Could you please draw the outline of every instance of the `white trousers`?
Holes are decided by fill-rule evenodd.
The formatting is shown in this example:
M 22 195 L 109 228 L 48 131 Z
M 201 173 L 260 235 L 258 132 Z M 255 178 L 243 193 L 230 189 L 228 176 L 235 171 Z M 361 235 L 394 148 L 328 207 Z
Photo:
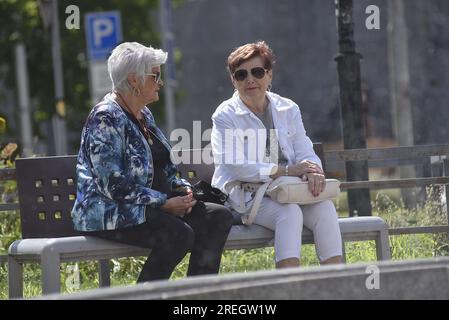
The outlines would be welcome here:
M 255 219 L 254 223 L 275 231 L 274 245 L 276 262 L 289 258 L 300 258 L 301 240 L 303 225 L 313 232 L 317 257 L 321 262 L 333 257 L 342 255 L 342 241 L 341 234 L 338 222 L 338 215 L 332 201 L 328 200 L 309 205 L 287 204 L 280 204 L 272 200 L 268 197 L 264 197 L 262 201 Z

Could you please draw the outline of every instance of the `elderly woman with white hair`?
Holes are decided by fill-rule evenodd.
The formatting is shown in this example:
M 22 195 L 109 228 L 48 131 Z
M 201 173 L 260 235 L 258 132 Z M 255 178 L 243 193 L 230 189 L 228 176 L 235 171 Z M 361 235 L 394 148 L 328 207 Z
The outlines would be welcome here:
M 166 61 L 167 54 L 161 50 L 147 47 L 135 42 L 127 42 L 116 47 L 108 60 L 108 70 L 112 83 L 112 92 L 107 94 L 91 111 L 83 128 L 77 164 L 77 194 L 72 214 L 75 229 L 101 238 L 152 249 L 137 280 L 141 282 L 169 278 L 173 270 L 190 250 L 191 254 L 187 275 L 218 273 L 223 248 L 233 221 L 232 215 L 227 208 L 218 204 L 194 200 L 190 183 L 176 176 L 177 170 L 170 158 L 170 143 L 158 127 L 147 105 L 159 99 L 159 90 L 163 85 L 160 66 Z

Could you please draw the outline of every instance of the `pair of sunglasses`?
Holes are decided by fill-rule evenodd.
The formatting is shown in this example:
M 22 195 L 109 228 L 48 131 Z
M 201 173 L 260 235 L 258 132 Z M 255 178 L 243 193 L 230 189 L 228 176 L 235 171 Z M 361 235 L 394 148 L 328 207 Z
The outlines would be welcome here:
M 161 79 L 161 73 L 159 72 L 155 72 L 157 73 L 148 73 L 145 75 L 153 76 L 156 83 L 159 83 Z
M 258 79 L 262 79 L 268 71 L 268 70 L 261 67 L 255 67 L 250 70 L 250 71 L 253 77 L 254 77 Z M 242 81 L 246 79 L 248 75 L 248 70 L 244 69 L 241 69 L 234 72 L 234 78 L 238 81 Z

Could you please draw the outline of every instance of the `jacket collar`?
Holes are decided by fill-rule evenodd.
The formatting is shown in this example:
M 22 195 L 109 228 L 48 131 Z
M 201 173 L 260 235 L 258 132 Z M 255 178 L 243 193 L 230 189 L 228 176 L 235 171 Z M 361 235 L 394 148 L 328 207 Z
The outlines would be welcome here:
M 277 94 L 271 92 L 267 92 L 266 95 L 270 102 L 270 107 L 275 109 L 279 112 L 286 111 L 296 106 L 289 100 L 283 99 Z M 232 97 L 235 103 L 235 115 L 241 115 L 250 114 L 251 112 L 249 108 L 244 104 L 239 95 L 237 91 L 235 91 Z
M 240 97 L 238 93 L 238 91 L 235 91 L 232 97 L 233 101 L 234 99 L 235 109 L 235 114 L 237 115 L 241 115 L 250 114 L 251 112 L 248 107 L 244 104 Z

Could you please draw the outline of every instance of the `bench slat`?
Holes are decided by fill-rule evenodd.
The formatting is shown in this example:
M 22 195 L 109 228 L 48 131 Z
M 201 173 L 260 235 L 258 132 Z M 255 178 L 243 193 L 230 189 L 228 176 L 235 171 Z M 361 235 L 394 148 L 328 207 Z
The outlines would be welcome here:
M 16 180 L 15 169 L 10 168 L 8 169 L 1 169 L 0 172 L 0 180 Z
M 19 210 L 19 203 L 4 203 L 0 204 L 0 211 L 10 211 Z
M 449 155 L 449 144 L 445 145 L 422 145 L 408 146 L 384 148 L 366 149 L 354 149 L 330 151 L 325 151 L 326 162 L 329 162 L 341 160 L 347 161 L 370 160 L 400 159 L 405 159 L 445 155 Z
M 429 158 L 408 158 L 406 159 L 396 159 L 374 160 L 369 160 L 368 163 L 369 168 L 395 168 L 395 167 L 408 165 L 421 166 L 425 165 L 429 163 Z M 341 160 L 330 160 L 326 156 L 326 171 L 330 172 L 337 171 L 345 171 L 345 161 Z
M 389 234 L 392 235 L 414 234 L 438 233 L 449 233 L 449 226 L 427 226 L 423 227 L 407 227 L 393 228 L 389 228 Z
M 415 178 L 393 179 L 387 180 L 367 181 L 342 182 L 340 186 L 341 190 L 356 189 L 364 188 L 375 189 L 401 188 L 407 188 L 423 186 L 434 184 L 449 184 L 449 177 L 429 177 L 427 178 Z

